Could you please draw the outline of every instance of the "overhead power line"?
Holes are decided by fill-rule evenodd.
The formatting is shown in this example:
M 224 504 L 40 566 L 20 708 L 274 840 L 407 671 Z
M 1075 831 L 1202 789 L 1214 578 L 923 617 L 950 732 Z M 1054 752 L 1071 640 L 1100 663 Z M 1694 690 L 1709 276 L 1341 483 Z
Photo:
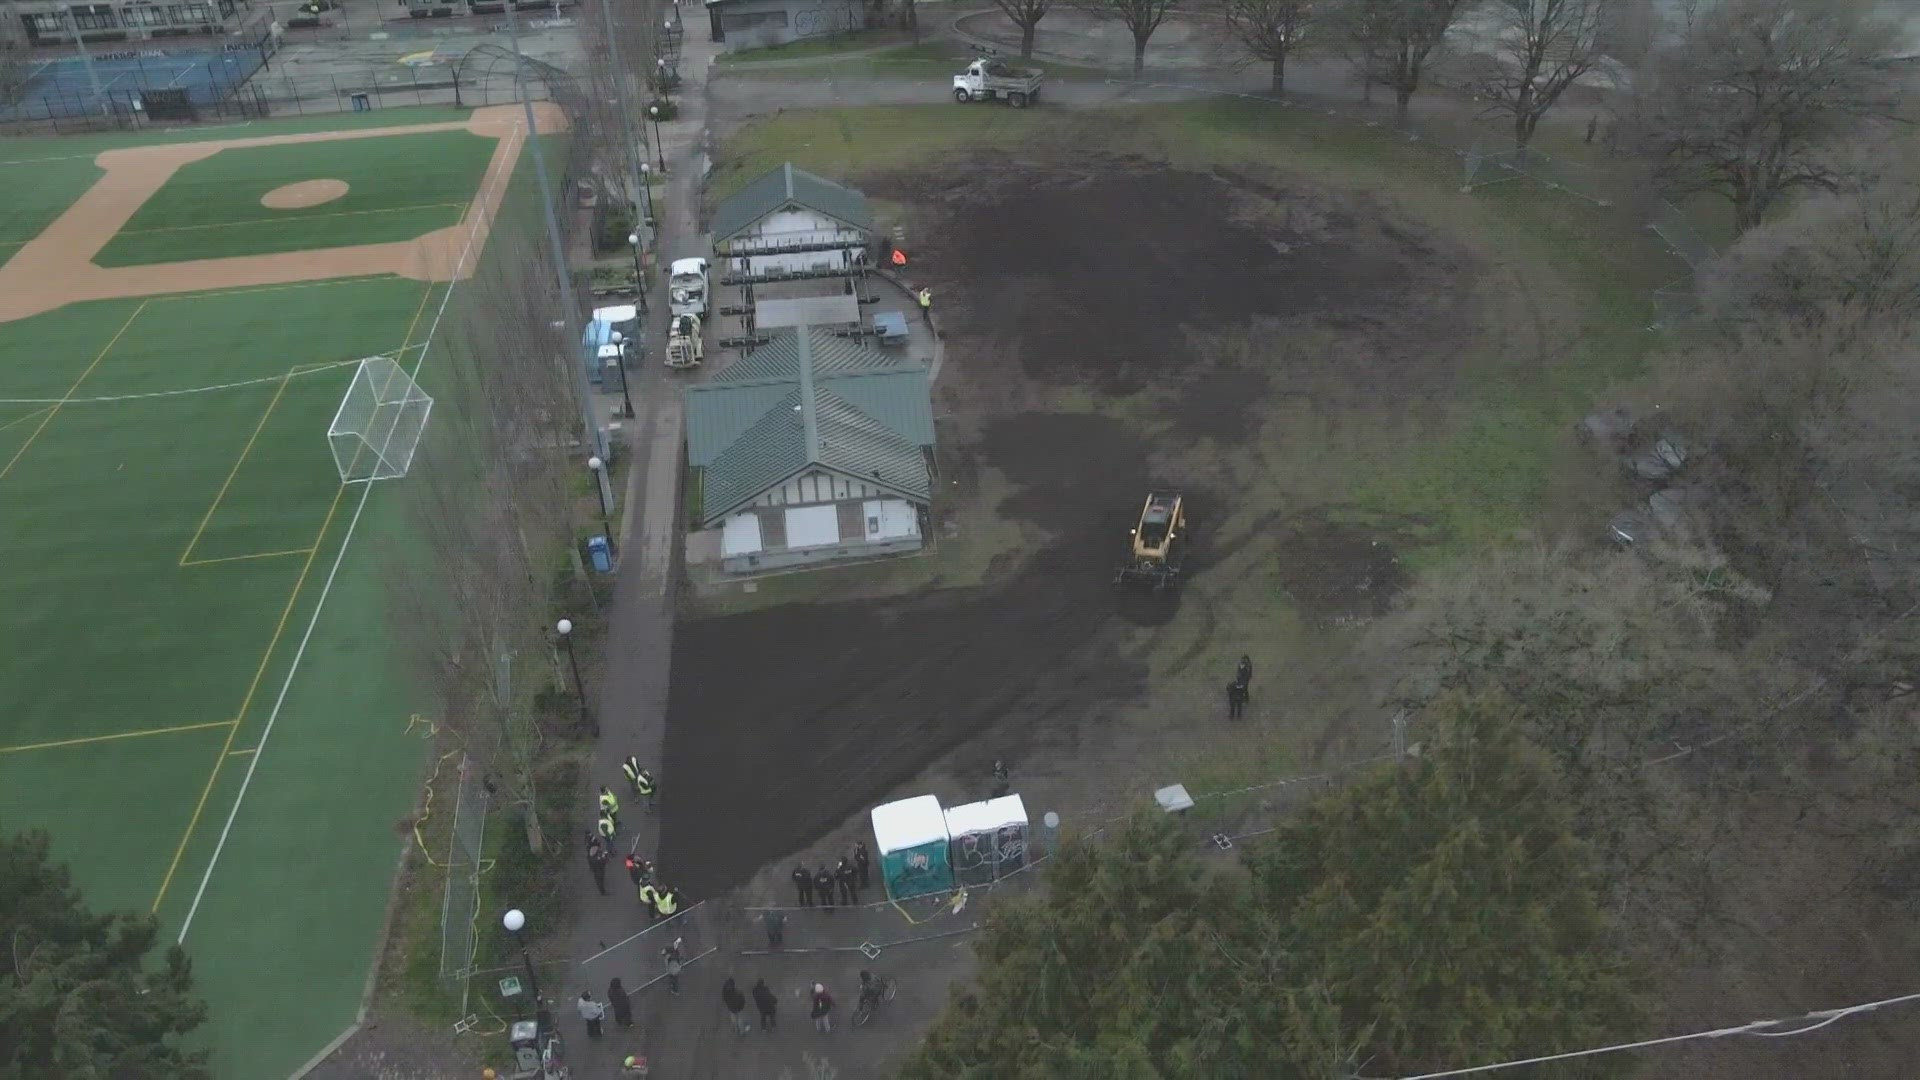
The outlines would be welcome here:
M 1502 1062 L 1400 1077 L 1396 1080 L 1438 1080 L 1565 1060 L 1641 1049 L 1689 1041 L 1745 1035 L 1769 1038 L 1781 1038 L 1813 1032 L 1851 1016 L 1920 1000 L 1920 992 L 1838 1008 L 1813 1011 L 1794 1017 L 1758 1020 L 1735 1026 Z M 1769 1030 L 1791 1024 L 1802 1025 L 1786 1030 Z

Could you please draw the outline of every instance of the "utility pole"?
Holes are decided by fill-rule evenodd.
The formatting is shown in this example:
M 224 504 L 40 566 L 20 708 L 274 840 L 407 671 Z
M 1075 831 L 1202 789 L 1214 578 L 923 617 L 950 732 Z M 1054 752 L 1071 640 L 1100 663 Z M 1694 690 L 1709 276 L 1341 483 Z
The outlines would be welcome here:
M 73 34 L 73 39 L 96 101 L 103 115 L 111 116 L 111 107 L 95 69 L 89 52 L 86 46 L 75 14 L 70 3 L 64 3 L 62 8 Z
M 573 374 L 580 403 L 586 444 L 594 454 L 604 453 L 584 363 L 578 351 L 584 346 L 577 322 L 581 312 L 568 266 L 564 247 L 555 215 L 554 199 L 543 150 L 538 138 L 534 109 L 525 83 L 525 58 L 520 47 L 514 8 L 509 1 L 505 10 L 515 64 L 514 71 L 516 93 L 521 101 L 527 126 L 527 140 L 533 156 L 548 240 L 562 299 L 566 309 L 562 330 L 567 348 L 567 362 Z

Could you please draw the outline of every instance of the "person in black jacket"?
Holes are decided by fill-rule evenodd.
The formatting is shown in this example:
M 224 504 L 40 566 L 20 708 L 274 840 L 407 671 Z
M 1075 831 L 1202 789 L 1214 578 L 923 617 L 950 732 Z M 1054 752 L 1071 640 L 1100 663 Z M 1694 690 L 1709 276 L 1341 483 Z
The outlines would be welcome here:
M 607 998 L 616 1024 L 623 1029 L 633 1027 L 633 1016 L 630 998 L 619 977 L 615 977 L 608 983 Z
M 587 850 L 587 861 L 599 895 L 608 895 L 605 878 L 609 855 L 597 836 L 590 839 Z
M 798 906 L 809 907 L 813 905 L 814 882 L 812 874 L 801 864 L 797 864 L 792 873 L 791 878 L 796 889 Z
M 859 901 L 857 889 L 857 875 L 851 862 L 842 856 L 835 870 L 835 878 L 839 885 L 842 903 L 848 906 L 856 906 Z
M 860 890 L 870 889 L 870 856 L 867 848 L 863 841 L 857 841 L 854 851 L 853 858 L 854 865 L 858 875 Z
M 757 1009 L 763 1031 L 771 1032 L 777 1025 L 777 998 L 762 978 L 757 980 L 750 992 Z
M 835 905 L 835 877 L 822 863 L 815 874 L 815 885 L 821 904 L 831 911 Z
M 730 976 L 724 982 L 721 992 L 723 1003 L 729 1013 L 737 1035 L 745 1035 L 751 1031 L 751 1023 L 745 1020 L 743 1013 L 746 1005 L 746 998 L 738 989 L 735 979 Z

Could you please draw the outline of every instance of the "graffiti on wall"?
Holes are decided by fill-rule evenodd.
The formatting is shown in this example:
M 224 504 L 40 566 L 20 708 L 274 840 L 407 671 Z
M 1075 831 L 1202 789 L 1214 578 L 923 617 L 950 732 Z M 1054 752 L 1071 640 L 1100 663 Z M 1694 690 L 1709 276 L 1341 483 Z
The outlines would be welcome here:
M 792 25 L 796 37 L 822 36 L 855 30 L 852 11 L 844 8 L 838 9 L 814 8 L 794 12 Z
M 1012 873 L 1024 865 L 1027 847 L 1026 828 L 1024 824 L 1008 824 L 989 832 L 969 833 L 955 839 L 953 856 L 955 873 L 969 880 L 993 879 Z

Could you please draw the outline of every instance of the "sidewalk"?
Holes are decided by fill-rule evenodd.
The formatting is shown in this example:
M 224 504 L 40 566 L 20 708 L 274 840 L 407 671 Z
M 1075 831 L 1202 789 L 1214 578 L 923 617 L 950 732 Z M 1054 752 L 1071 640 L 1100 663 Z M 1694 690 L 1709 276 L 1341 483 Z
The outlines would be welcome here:
M 555 824 L 577 850 L 594 789 L 604 782 L 627 797 L 618 762 L 631 752 L 656 773 L 664 805 L 673 801 L 674 779 L 660 768 L 673 638 L 674 593 L 677 580 L 682 442 L 681 389 L 687 377 L 670 372 L 661 363 L 665 338 L 658 315 L 668 308 L 663 276 L 652 294 L 647 357 L 630 374 L 637 414 L 620 449 L 631 456 L 625 507 L 619 529 L 621 559 L 605 652 L 590 689 L 603 731 L 579 798 L 579 820 Z M 581 855 L 569 862 L 569 889 L 574 920 L 567 942 L 568 974 L 548 990 L 576 1078 L 613 1077 L 624 1055 L 639 1052 L 665 1062 L 655 1002 L 668 996 L 663 988 L 638 989 L 651 975 L 611 958 L 583 971 L 576 963 L 648 926 L 619 861 L 608 868 L 609 897 L 598 896 Z M 674 258 L 709 254 L 699 226 L 707 68 L 715 50 L 702 25 L 688 24 L 680 67 L 685 82 L 675 95 L 680 117 L 658 126 L 669 168 L 666 192 L 658 204 L 657 262 L 663 266 Z M 589 1040 L 573 1005 L 583 988 L 604 1002 L 609 975 L 618 973 L 633 994 L 638 1026 L 624 1034 L 608 1019 L 603 1040 Z M 633 845 L 650 859 L 658 849 L 658 816 L 623 804 L 619 855 Z M 710 999 L 717 1014 L 718 981 L 709 989 L 695 975 L 693 966 L 681 1002 Z M 659 866 L 660 880 L 675 883 L 675 867 Z M 654 1076 L 692 1075 L 656 1066 Z M 644 941 L 648 958 L 657 963 L 657 947 Z M 683 910 L 698 898 L 681 896 Z

